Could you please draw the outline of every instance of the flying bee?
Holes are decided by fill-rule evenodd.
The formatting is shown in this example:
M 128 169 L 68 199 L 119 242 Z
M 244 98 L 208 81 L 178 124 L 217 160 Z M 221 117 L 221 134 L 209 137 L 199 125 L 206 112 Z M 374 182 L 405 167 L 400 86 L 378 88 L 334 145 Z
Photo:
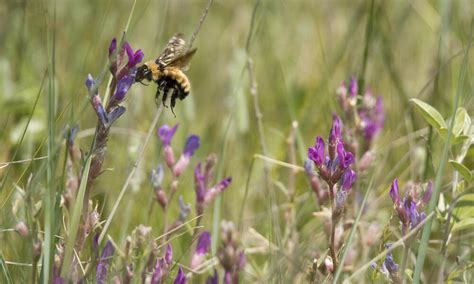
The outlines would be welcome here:
M 157 104 L 161 92 L 163 93 L 162 100 L 163 105 L 167 107 L 165 103 L 170 91 L 172 91 L 170 104 L 172 112 L 174 113 L 173 108 L 175 107 L 177 98 L 182 100 L 190 93 L 190 81 L 184 73 L 187 69 L 189 62 L 196 51 L 196 48 L 190 50 L 186 50 L 186 43 L 181 33 L 177 33 L 173 35 L 160 55 L 155 61 L 151 61 L 145 62 L 142 66 L 138 67 L 135 81 L 142 83 L 143 80 L 154 81 L 158 85 L 155 98 Z

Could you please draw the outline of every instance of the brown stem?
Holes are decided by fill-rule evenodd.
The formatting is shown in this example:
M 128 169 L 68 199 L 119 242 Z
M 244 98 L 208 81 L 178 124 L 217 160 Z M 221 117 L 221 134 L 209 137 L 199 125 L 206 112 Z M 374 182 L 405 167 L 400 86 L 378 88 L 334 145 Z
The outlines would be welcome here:
M 333 260 L 333 271 L 334 273 L 337 269 L 337 258 L 335 242 L 335 231 L 337 223 L 337 219 L 335 217 L 335 206 L 334 189 L 334 185 L 333 183 L 329 183 L 329 191 L 331 207 L 331 230 L 330 243 L 330 247 L 329 247 L 332 260 Z

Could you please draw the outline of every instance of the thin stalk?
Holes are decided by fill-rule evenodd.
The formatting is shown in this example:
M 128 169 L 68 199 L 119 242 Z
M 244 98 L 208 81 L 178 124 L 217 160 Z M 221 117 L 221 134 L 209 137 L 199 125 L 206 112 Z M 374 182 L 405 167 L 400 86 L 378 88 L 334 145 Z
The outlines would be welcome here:
M 361 205 L 358 211 L 358 213 L 350 232 L 349 235 L 348 239 L 341 254 L 340 263 L 344 263 L 346 257 L 349 250 L 351 246 L 352 241 L 356 231 L 359 226 L 359 222 L 369 195 L 372 189 L 372 183 L 373 179 L 371 179 Z M 337 283 L 339 277 L 342 272 L 343 265 L 342 265 L 338 267 L 337 267 L 335 275 L 333 279 L 333 283 Z
M 334 188 L 334 184 L 328 184 L 329 186 L 329 192 L 332 216 L 331 221 L 331 228 L 330 245 L 329 247 L 332 260 L 333 264 L 333 271 L 336 271 L 338 266 L 337 256 L 335 242 L 335 232 L 337 223 L 334 212 L 336 207 L 335 205 Z
M 410 253 L 411 247 L 411 243 L 412 243 L 410 239 L 408 239 L 404 247 L 402 257 L 402 261 L 400 266 L 400 270 L 399 270 L 402 275 L 401 276 L 401 283 L 404 284 L 405 282 L 405 278 L 406 274 L 405 271 L 407 266 L 408 260 Z
M 46 193 L 44 199 L 44 206 L 45 210 L 44 219 L 45 227 L 43 264 L 42 275 L 42 282 L 46 284 L 50 282 L 50 278 L 52 270 L 52 266 L 54 254 L 54 236 L 55 218 L 54 214 L 55 208 L 55 190 L 56 186 L 55 181 L 55 156 L 56 158 L 55 149 L 55 99 L 56 101 L 54 81 L 55 73 L 55 31 L 56 9 L 56 1 L 52 0 L 53 10 L 52 22 L 47 26 L 47 39 L 48 49 L 50 52 L 48 60 L 48 77 L 49 81 L 48 102 L 48 109 L 47 120 L 48 130 L 47 151 L 48 155 L 47 162 L 47 182 Z
M 369 54 L 370 46 L 373 30 L 374 21 L 375 17 L 374 8 L 375 4 L 375 0 L 372 0 L 370 4 L 368 20 L 367 19 L 366 33 L 365 44 L 363 58 L 362 66 L 359 83 L 359 88 L 361 89 L 361 93 L 364 94 L 365 92 L 365 76 L 366 70 Z
M 132 168 L 122 188 L 109 216 L 108 217 L 103 229 L 99 237 L 99 244 L 101 244 L 105 237 L 105 236 L 113 218 L 114 217 L 119 206 L 134 175 L 136 170 L 143 159 L 145 155 L 144 156 L 146 146 L 147 146 L 160 117 L 163 110 L 163 106 L 161 103 L 158 109 L 157 108 L 156 114 L 152 123 L 150 127 L 147 135 L 142 145 L 138 155 L 137 159 Z
M 430 220 L 432 220 L 433 216 L 434 216 L 434 212 L 431 212 L 431 213 L 427 215 L 425 219 L 424 219 L 414 228 L 410 231 L 404 236 L 395 242 L 388 248 L 383 251 L 375 257 L 369 261 L 357 270 L 351 274 L 348 278 L 344 280 L 344 283 L 353 283 L 349 281 L 359 276 L 362 273 L 374 263 L 376 263 L 383 258 L 390 252 L 402 245 L 403 245 L 406 240 L 414 235 Z
M 435 180 L 433 192 L 431 200 L 430 200 L 428 212 L 431 214 L 435 209 L 438 203 L 441 189 L 441 185 L 445 167 L 448 157 L 452 135 L 452 130 L 454 125 L 455 119 L 452 119 L 449 126 L 447 138 L 444 147 L 442 156 Z M 413 279 L 413 283 L 418 284 L 420 280 L 426 254 L 432 226 L 432 219 L 429 219 L 423 231 L 422 236 L 418 252 Z M 463 63 L 458 82 L 457 91 L 454 101 L 452 115 L 454 117 L 459 104 L 459 100 L 464 88 L 463 88 L 469 62 L 468 57 L 471 45 L 474 28 L 474 21 L 472 21 L 470 34 L 464 56 Z

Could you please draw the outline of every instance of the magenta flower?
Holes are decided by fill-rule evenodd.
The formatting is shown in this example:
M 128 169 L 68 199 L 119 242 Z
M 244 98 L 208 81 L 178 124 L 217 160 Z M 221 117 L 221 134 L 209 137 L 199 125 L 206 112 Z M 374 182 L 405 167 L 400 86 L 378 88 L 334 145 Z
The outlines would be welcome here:
M 212 187 L 209 188 L 208 181 L 209 183 L 210 179 L 205 177 L 208 176 L 209 165 L 206 162 L 205 172 L 202 171 L 201 163 L 198 163 L 195 168 L 195 172 L 194 174 L 195 178 L 195 182 L 196 204 L 197 214 L 200 215 L 203 213 L 205 207 L 209 204 L 216 198 L 218 194 L 222 192 L 229 186 L 233 179 L 230 177 L 225 178 Z
M 192 135 L 188 137 L 188 138 L 182 154 L 180 158 L 176 163 L 174 166 L 173 170 L 173 174 L 175 177 L 179 177 L 184 170 L 188 165 L 190 161 L 190 159 L 194 153 L 200 145 L 200 138 L 196 135 Z
M 211 243 L 211 235 L 209 232 L 205 231 L 200 234 L 195 251 L 195 252 L 191 258 L 191 262 L 190 265 L 191 269 L 196 269 L 203 261 L 207 252 L 209 251 Z
M 316 141 L 316 143 L 314 147 L 308 149 L 308 157 L 313 161 L 320 167 L 322 166 L 325 159 L 324 152 L 325 145 L 323 140 L 321 136 L 317 136 Z
M 186 274 L 185 276 L 184 272 L 181 267 L 179 267 L 177 276 L 176 277 L 173 283 L 176 284 L 185 284 L 187 283 Z
M 112 98 L 114 100 L 118 102 L 120 102 L 124 99 L 126 94 L 132 85 L 135 81 L 135 75 L 136 71 L 131 72 L 131 73 L 124 76 L 118 81 L 115 92 Z
M 356 97 L 358 93 L 358 84 L 357 79 L 356 77 L 352 77 L 349 84 L 349 96 L 352 97 Z
M 391 186 L 390 191 L 390 195 L 392 199 L 393 202 L 397 205 L 401 204 L 400 203 L 399 189 L 398 184 L 398 180 L 396 179 L 394 179 Z
M 199 136 L 195 135 L 192 135 L 188 137 L 183 153 L 189 157 L 193 155 L 195 151 L 200 145 L 200 140 Z
M 218 274 L 216 269 L 214 269 L 214 274 L 212 276 L 208 276 L 207 281 L 206 279 L 206 284 L 218 284 Z
M 139 63 L 141 62 L 144 56 L 144 54 L 141 49 L 139 49 L 134 52 L 128 42 L 124 42 L 124 47 L 126 51 L 128 57 L 128 61 L 127 65 L 129 68 L 133 68 L 134 67 Z
M 426 216 L 424 211 L 424 207 L 427 203 L 431 197 L 432 184 L 429 180 L 428 185 L 422 197 L 420 197 L 420 186 L 407 186 L 403 200 L 400 200 L 398 182 L 397 178 L 393 180 L 389 193 L 394 204 L 400 220 L 402 234 L 404 235 L 407 233 L 408 229 L 413 228 L 423 221 Z
M 172 264 L 172 260 L 173 256 L 172 248 L 170 244 L 168 244 L 165 252 L 165 256 L 164 258 L 165 262 L 168 266 Z
M 114 252 L 114 248 L 111 242 L 107 241 L 105 245 L 100 259 L 98 265 L 97 263 L 96 272 L 96 283 L 103 284 L 101 283 L 106 283 L 107 275 L 107 270 L 109 265 L 111 261 L 111 256 L 112 256 Z
M 158 129 L 158 134 L 159 138 L 163 141 L 163 145 L 167 146 L 171 145 L 171 141 L 179 125 L 180 124 L 176 124 L 174 127 L 170 128 L 167 124 L 165 124 Z
M 316 139 L 316 143 L 314 147 L 308 149 L 308 158 L 313 161 L 318 171 L 321 178 L 330 184 L 335 184 L 340 180 L 344 173 L 354 161 L 354 157 L 352 153 L 345 150 L 342 135 L 342 131 L 340 119 L 335 114 L 333 123 L 328 140 L 328 155 L 325 155 L 324 146 L 325 148 L 324 141 L 319 135 Z
M 342 182 L 342 190 L 347 192 L 348 191 L 350 190 L 355 181 L 357 176 L 355 172 L 351 169 L 349 167 L 344 173 L 341 180 Z
M 117 42 L 116 38 L 113 38 L 109 46 L 109 58 L 111 58 L 113 54 L 116 50 L 117 46 Z

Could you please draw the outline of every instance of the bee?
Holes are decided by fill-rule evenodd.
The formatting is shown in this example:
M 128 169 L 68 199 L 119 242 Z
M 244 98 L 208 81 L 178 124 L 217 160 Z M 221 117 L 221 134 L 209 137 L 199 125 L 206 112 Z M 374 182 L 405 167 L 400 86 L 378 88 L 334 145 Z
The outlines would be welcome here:
M 190 61 L 197 49 L 187 50 L 183 33 L 175 33 L 168 42 L 165 48 L 160 55 L 155 61 L 151 61 L 145 62 L 142 66 L 138 67 L 136 75 L 135 81 L 143 84 L 142 80 L 152 81 L 156 82 L 157 86 L 155 101 L 158 105 L 161 91 L 163 93 L 162 100 L 162 104 L 167 107 L 165 103 L 170 92 L 172 91 L 170 104 L 172 113 L 176 103 L 176 98 L 182 100 L 188 96 L 190 91 L 190 82 L 184 72 L 188 67 Z

